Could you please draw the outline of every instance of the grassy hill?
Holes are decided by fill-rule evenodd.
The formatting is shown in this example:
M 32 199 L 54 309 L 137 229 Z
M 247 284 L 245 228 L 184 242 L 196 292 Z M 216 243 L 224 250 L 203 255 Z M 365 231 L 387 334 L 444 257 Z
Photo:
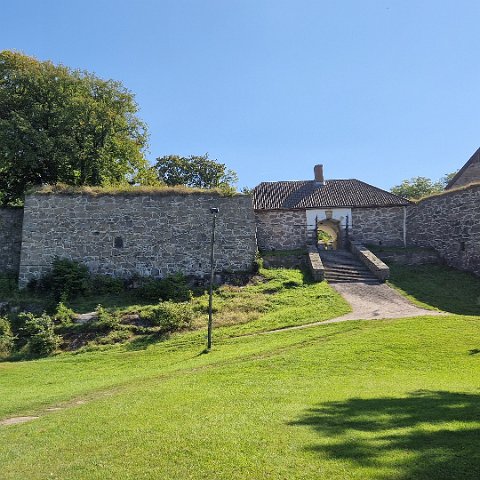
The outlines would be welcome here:
M 36 361 L 0 363 L 0 419 L 18 415 L 36 415 L 40 418 L 23 424 L 0 427 L 1 479 L 205 479 L 476 479 L 480 477 L 480 316 L 453 315 L 396 320 L 356 321 L 269 333 L 261 333 L 278 325 L 287 327 L 304 292 L 299 284 L 283 291 L 290 299 L 282 301 L 275 308 L 242 325 L 226 325 L 216 330 L 215 349 L 204 355 L 204 330 L 175 335 L 160 344 L 130 344 L 79 354 L 65 354 Z M 299 324 L 327 317 L 324 307 L 344 309 L 344 304 L 325 285 L 299 309 Z M 402 269 L 402 289 L 409 290 Z M 427 303 L 427 293 L 420 300 Z

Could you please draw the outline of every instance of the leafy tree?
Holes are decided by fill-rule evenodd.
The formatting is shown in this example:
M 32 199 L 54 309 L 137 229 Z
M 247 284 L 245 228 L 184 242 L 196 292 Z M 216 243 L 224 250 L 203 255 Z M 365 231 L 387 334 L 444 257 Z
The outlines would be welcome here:
M 440 182 L 446 187 L 448 184 L 454 177 L 458 172 L 458 170 L 451 173 L 447 174 L 440 179 Z
M 434 181 L 426 177 L 414 177 L 404 181 L 399 185 L 392 187 L 391 192 L 404 198 L 410 199 L 412 200 L 417 199 L 436 193 L 442 192 L 450 180 L 457 173 L 455 172 L 443 176 L 439 181 Z
M 121 83 L 111 80 L 103 80 L 92 74 L 48 62 L 43 62 L 17 52 L 3 51 L 0 55 L 0 204 L 12 203 L 21 199 L 27 189 L 34 185 L 62 183 L 73 185 L 111 185 L 125 183 L 147 167 L 143 152 L 147 140 L 146 127 L 136 116 L 138 108 L 133 96 Z
M 178 185 L 201 188 L 220 188 L 233 189 L 233 185 L 238 181 L 237 175 L 234 171 L 227 169 L 226 165 L 208 158 L 208 153 L 201 156 L 182 157 L 177 155 L 170 155 L 157 158 L 154 168 L 157 170 L 158 178 L 167 185 L 171 186 Z

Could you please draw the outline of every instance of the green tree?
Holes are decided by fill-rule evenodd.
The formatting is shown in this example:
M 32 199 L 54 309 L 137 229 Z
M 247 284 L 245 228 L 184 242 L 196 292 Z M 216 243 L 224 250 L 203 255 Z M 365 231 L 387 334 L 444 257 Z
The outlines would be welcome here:
M 440 180 L 441 183 L 446 187 L 448 184 L 454 177 L 458 172 L 458 170 L 451 173 L 444 175 Z
M 236 173 L 217 161 L 208 158 L 208 154 L 200 156 L 195 156 L 183 157 L 176 155 L 169 155 L 157 158 L 155 166 L 159 179 L 168 186 L 181 185 L 200 188 L 220 188 L 233 189 L 235 184 L 238 180 Z
M 452 172 L 454 173 L 447 174 L 438 181 L 434 181 L 429 178 L 420 176 L 405 180 L 401 184 L 391 188 L 391 192 L 404 198 L 412 200 L 418 199 L 433 194 L 442 192 L 450 180 L 457 172 Z
M 137 117 L 138 107 L 132 94 L 119 82 L 101 79 L 93 74 L 46 62 L 16 52 L 4 51 L 0 53 L 0 203 L 6 204 L 21 200 L 26 190 L 34 185 L 64 183 L 72 185 L 112 185 L 126 183 L 148 167 L 143 153 L 147 140 L 145 124 Z

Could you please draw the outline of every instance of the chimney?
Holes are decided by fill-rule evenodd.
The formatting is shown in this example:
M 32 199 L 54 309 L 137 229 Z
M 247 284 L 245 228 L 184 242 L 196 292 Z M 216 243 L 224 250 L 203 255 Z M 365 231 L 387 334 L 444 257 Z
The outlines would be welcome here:
M 323 185 L 325 184 L 324 176 L 323 171 L 323 165 L 319 164 L 320 165 L 315 165 L 314 170 L 315 182 L 320 184 Z

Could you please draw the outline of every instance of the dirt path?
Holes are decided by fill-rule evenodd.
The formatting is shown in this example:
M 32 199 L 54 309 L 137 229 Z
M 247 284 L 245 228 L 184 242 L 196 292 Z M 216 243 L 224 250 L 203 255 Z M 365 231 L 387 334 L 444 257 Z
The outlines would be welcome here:
M 358 282 L 356 283 L 345 283 L 329 284 L 352 306 L 352 312 L 336 318 L 290 327 L 259 333 L 262 334 L 268 334 L 290 330 L 295 330 L 307 328 L 319 325 L 355 320 L 377 320 L 397 318 L 404 318 L 429 315 L 428 316 L 446 315 L 440 311 L 424 309 L 416 306 L 387 284 L 381 284 L 375 285 Z
M 353 312 L 334 319 L 328 320 L 322 323 L 329 323 L 342 321 L 364 319 L 368 320 L 377 319 L 400 318 L 427 315 L 441 315 L 444 313 L 437 311 L 424 309 L 416 306 L 387 284 L 371 285 L 363 283 L 340 283 L 330 285 L 352 306 Z

